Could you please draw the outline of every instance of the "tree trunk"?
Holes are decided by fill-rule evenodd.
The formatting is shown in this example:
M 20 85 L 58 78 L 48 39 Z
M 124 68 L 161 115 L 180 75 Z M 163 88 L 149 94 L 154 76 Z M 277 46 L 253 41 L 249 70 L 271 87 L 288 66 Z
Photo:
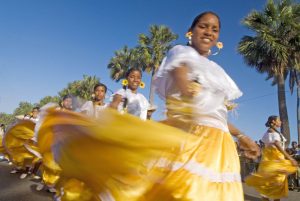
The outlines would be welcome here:
M 154 96 L 155 90 L 153 84 L 154 77 L 155 71 L 156 70 L 153 70 L 151 76 L 150 90 L 149 97 L 149 101 L 150 105 L 154 105 Z
M 298 144 L 300 144 L 300 85 L 297 85 L 297 128 L 298 140 Z
M 286 145 L 289 145 L 290 141 L 290 133 L 288 115 L 286 102 L 285 89 L 285 84 L 283 74 L 279 74 L 281 75 L 278 75 L 278 81 L 277 85 L 278 89 L 278 98 L 279 112 L 280 118 L 282 122 L 281 130 L 282 134 L 286 137 L 287 140 Z

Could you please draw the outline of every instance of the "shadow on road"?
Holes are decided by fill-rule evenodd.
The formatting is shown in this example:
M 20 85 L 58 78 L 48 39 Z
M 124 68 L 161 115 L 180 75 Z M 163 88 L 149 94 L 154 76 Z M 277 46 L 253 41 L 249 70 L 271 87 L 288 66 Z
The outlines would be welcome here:
M 245 194 L 244 198 L 245 196 L 245 201 L 261 201 L 261 199 L 256 197 L 254 197 L 250 195 Z

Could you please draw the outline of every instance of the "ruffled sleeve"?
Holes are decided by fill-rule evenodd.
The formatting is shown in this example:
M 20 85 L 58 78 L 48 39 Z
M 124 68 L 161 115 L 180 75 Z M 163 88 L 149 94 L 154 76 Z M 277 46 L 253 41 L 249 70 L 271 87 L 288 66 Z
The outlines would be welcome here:
M 268 132 L 263 136 L 262 141 L 266 144 L 272 144 L 276 142 L 276 141 L 281 142 L 285 142 L 286 140 L 283 135 L 280 134 L 276 132 Z
M 122 96 L 124 99 L 126 96 L 126 91 L 123 89 L 119 89 L 118 91 L 113 94 L 116 95 L 116 94 Z
M 80 111 L 80 112 L 84 112 L 91 113 L 93 112 L 93 102 L 92 101 L 88 101 L 86 102 L 81 106 Z
M 170 72 L 174 69 L 183 65 L 184 65 L 190 68 L 190 72 L 188 75 L 188 80 L 194 80 L 200 83 L 204 88 L 209 88 L 213 91 L 218 91 L 224 93 L 227 100 L 232 100 L 240 97 L 242 93 L 234 82 L 219 65 L 212 61 L 200 55 L 193 47 L 187 46 L 177 45 L 170 50 L 167 55 L 163 60 L 161 65 L 154 79 L 154 85 L 157 93 L 161 98 L 165 99 L 169 94 L 167 94 L 171 91 L 175 84 L 171 75 L 170 76 Z
M 282 141 L 280 135 L 277 133 L 273 133 L 272 135 L 272 139 L 271 137 L 273 143 L 276 141 L 281 142 Z

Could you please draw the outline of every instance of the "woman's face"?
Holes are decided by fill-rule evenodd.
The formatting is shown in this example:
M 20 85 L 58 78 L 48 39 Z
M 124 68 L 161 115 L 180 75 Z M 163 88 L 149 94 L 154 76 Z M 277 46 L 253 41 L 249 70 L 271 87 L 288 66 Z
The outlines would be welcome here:
M 101 101 L 104 100 L 106 94 L 105 89 L 103 86 L 98 86 L 94 92 L 95 96 L 95 98 L 97 101 Z
M 67 99 L 63 100 L 62 107 L 63 105 L 63 108 L 70 110 L 72 109 L 72 98 L 65 98 Z
M 132 90 L 137 90 L 141 82 L 141 77 L 142 77 L 140 72 L 138 71 L 132 71 L 128 76 L 127 78 L 128 82 L 128 88 Z
M 218 40 L 219 36 L 220 27 L 219 26 L 219 21 L 217 17 L 215 15 L 208 13 L 199 19 L 195 27 L 191 30 L 192 32 L 192 47 L 194 47 L 200 54 L 204 56 L 208 56 L 210 48 L 214 46 L 215 46 Z
M 277 127 L 281 127 L 282 122 L 281 121 L 279 117 L 277 119 L 273 121 L 274 126 Z
M 37 109 L 33 109 L 32 112 L 32 116 L 33 118 L 37 118 L 38 114 L 39 114 L 39 110 Z

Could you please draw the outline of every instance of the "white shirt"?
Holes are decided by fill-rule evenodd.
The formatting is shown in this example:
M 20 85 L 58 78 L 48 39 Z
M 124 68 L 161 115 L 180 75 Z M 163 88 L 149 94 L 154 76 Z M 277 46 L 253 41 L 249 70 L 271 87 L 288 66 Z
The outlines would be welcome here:
M 262 139 L 262 143 L 263 141 L 266 147 L 269 146 L 273 146 L 275 142 L 275 141 L 279 141 L 280 142 L 283 149 L 285 149 L 285 142 L 287 141 L 285 137 L 281 134 L 274 131 L 275 132 L 269 132 L 267 131 L 264 135 Z
M 100 111 L 108 106 L 106 104 L 101 106 L 99 105 L 93 105 L 95 104 L 91 101 L 88 101 L 84 103 L 80 109 L 80 112 L 83 112 L 88 115 L 88 116 L 97 118 L 99 114 L 99 110 Z
M 120 89 L 114 94 L 113 95 L 117 94 L 121 96 L 122 96 L 123 99 L 127 98 L 127 111 L 128 113 L 141 118 L 142 120 L 146 120 L 147 118 L 147 111 L 149 107 L 149 103 L 148 101 L 142 94 L 138 93 L 134 93 L 129 89 Z M 123 100 L 118 106 L 118 111 L 123 111 Z
M 26 116 L 25 118 L 24 116 L 24 120 L 30 120 L 35 123 L 37 123 L 39 121 L 39 117 L 37 117 L 35 118 Z
M 1 126 L 0 131 L 0 136 L 1 138 L 4 134 L 4 130 Z
M 159 96 L 163 99 L 172 98 L 177 100 L 182 103 L 180 107 L 184 107 L 191 108 L 188 110 L 178 110 L 178 113 L 183 113 L 183 111 L 187 111 L 186 115 L 191 117 L 193 122 L 199 125 L 203 125 L 221 129 L 227 132 L 229 131 L 227 123 L 227 109 L 225 105 L 225 102 L 236 99 L 242 95 L 242 93 L 238 88 L 234 82 L 219 65 L 205 57 L 201 56 L 194 48 L 187 46 L 177 45 L 170 50 L 164 59 L 154 79 L 154 85 Z M 190 103 L 183 102 L 180 92 L 176 87 L 173 77 L 170 72 L 176 68 L 182 66 L 184 64 L 189 68 L 188 79 L 192 81 L 195 81 L 201 84 L 201 91 L 194 97 L 193 97 Z M 176 110 L 176 108 L 172 108 L 172 110 Z

